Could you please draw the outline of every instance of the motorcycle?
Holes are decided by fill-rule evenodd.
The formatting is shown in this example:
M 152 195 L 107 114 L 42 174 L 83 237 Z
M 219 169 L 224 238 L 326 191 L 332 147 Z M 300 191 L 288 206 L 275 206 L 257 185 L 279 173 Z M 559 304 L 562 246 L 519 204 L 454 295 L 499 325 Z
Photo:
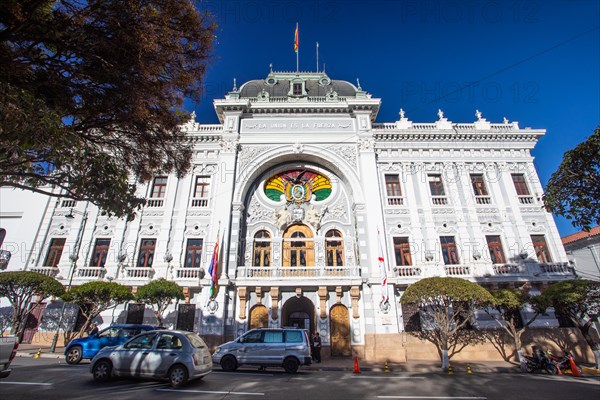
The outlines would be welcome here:
M 571 364 L 572 354 L 566 351 L 562 358 L 554 355 L 548 350 L 548 356 L 551 362 L 555 365 L 562 371 L 571 370 L 571 373 L 573 373 Z M 582 374 L 582 370 L 579 366 L 575 365 L 580 376 Z
M 535 350 L 532 356 L 525 355 L 525 357 L 527 372 L 532 373 L 539 371 L 549 374 L 554 375 L 558 374 L 558 368 L 544 352 L 540 350 Z

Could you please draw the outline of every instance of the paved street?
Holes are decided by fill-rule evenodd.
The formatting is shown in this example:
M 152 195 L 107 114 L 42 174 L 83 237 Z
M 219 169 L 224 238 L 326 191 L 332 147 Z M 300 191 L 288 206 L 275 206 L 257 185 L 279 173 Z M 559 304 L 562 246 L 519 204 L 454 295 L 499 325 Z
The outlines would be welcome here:
M 87 362 L 74 366 L 67 365 L 63 360 L 43 358 L 37 359 L 18 357 L 13 362 L 13 373 L 7 378 L 0 381 L 0 394 L 3 399 L 37 399 L 42 400 L 63 399 L 143 399 L 148 398 L 171 399 L 320 399 L 463 399 L 467 400 L 486 399 L 510 400 L 527 399 L 593 400 L 600 396 L 600 376 L 577 378 L 570 376 L 553 376 L 512 373 L 477 373 L 470 375 L 463 373 L 451 375 L 440 373 L 388 373 L 369 371 L 359 375 L 346 371 L 318 371 L 305 369 L 294 375 L 290 375 L 277 368 L 262 373 L 253 368 L 242 369 L 235 373 L 225 373 L 216 368 L 214 372 L 201 381 L 195 381 L 181 389 L 172 389 L 167 383 L 126 379 L 115 380 L 105 384 L 94 383 Z

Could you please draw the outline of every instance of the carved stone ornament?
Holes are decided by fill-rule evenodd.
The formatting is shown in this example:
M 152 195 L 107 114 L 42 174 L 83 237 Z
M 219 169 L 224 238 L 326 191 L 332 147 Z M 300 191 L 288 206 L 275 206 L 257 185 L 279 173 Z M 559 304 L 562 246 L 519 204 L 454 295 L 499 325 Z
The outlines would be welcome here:
M 358 142 L 359 147 L 360 151 L 373 151 L 375 142 L 373 138 L 369 138 L 365 139 L 359 139 Z
M 198 165 L 194 166 L 193 170 L 194 174 L 199 175 L 199 174 L 208 175 L 212 175 L 217 172 L 218 168 L 219 167 L 215 164 L 200 164 L 202 165 Z
M 332 151 L 339 156 L 355 169 L 357 168 L 357 154 L 355 146 L 339 146 L 333 146 L 329 148 Z
M 239 161 L 240 171 L 245 171 L 249 168 L 250 163 L 260 155 L 264 154 L 270 150 L 271 150 L 271 147 L 265 146 L 245 146 L 245 145 L 241 148 L 238 159 Z
M 237 140 L 222 140 L 221 143 L 221 149 L 225 152 L 236 152 L 239 146 L 239 141 Z
M 214 299 L 210 299 L 208 302 L 206 307 L 210 314 L 215 314 L 215 313 L 218 309 L 219 306 L 217 301 Z

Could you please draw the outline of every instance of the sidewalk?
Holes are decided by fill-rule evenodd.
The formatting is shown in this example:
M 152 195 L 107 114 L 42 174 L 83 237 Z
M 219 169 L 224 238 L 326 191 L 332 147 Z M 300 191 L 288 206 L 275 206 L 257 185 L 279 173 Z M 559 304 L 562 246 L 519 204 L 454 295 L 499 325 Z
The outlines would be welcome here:
M 386 370 L 385 362 L 374 362 L 359 360 L 359 370 L 362 372 L 384 372 L 399 373 L 403 372 L 426 373 L 443 372 L 438 361 L 410 361 L 402 363 L 388 363 Z M 484 373 L 521 373 L 518 365 L 502 361 L 479 361 L 475 362 L 459 361 L 451 361 L 451 365 L 454 373 L 458 375 L 467 374 L 467 366 L 470 366 L 471 374 Z M 39 351 L 39 358 L 64 359 L 64 346 L 57 346 L 54 353 L 50 353 L 50 345 L 21 344 L 18 349 L 17 353 L 17 357 L 36 357 Z M 354 360 L 350 357 L 336 357 L 325 359 L 320 363 L 314 363 L 307 367 L 305 366 L 300 368 L 316 371 L 345 371 L 354 372 Z M 582 366 L 585 375 L 600 375 L 600 371 L 586 366 Z

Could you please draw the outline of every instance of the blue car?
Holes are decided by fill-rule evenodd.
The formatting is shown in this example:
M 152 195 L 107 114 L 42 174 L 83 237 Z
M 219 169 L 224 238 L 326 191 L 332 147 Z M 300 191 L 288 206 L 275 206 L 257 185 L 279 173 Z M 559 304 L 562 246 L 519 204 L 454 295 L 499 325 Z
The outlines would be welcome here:
M 117 346 L 123 344 L 133 337 L 143 332 L 149 331 L 157 329 L 157 327 L 148 325 L 126 324 L 114 324 L 93 335 L 86 337 L 74 339 L 65 347 L 65 357 L 68 364 L 77 364 L 83 359 L 91 359 L 103 348 L 109 346 Z

